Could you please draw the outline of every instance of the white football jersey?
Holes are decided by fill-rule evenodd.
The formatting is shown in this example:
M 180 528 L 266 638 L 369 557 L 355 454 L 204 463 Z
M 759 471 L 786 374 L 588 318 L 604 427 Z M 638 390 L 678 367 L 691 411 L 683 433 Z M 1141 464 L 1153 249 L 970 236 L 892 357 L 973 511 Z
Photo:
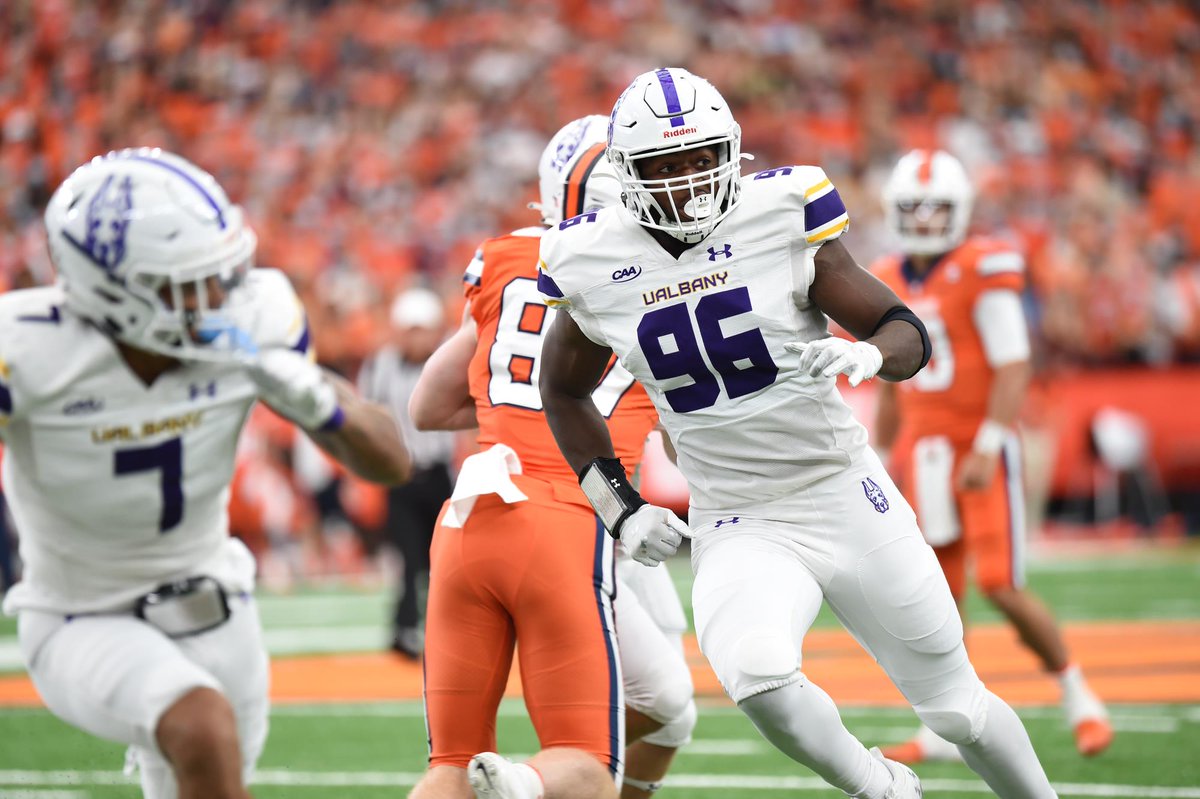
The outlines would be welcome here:
M 124 363 L 111 337 L 64 309 L 63 292 L 56 286 L 14 292 L 0 296 L 0 435 L 4 439 L 3 484 L 17 527 L 24 566 L 23 580 L 6 596 L 6 612 L 29 608 L 74 613 L 120 608 L 166 581 L 196 574 L 210 574 L 235 590 L 251 590 L 254 564 L 244 546 L 229 545 L 227 505 L 238 437 L 257 395 L 253 382 L 236 363 L 190 363 L 168 371 L 147 387 Z M 309 337 L 303 309 L 287 278 L 278 270 L 252 269 L 246 286 L 253 324 L 252 337 L 261 347 L 286 346 L 308 351 Z
M 675 259 L 621 206 L 567 219 L 542 238 L 539 286 L 548 304 L 566 309 L 586 336 L 614 351 L 622 363 L 646 388 L 679 455 L 678 465 L 689 482 L 692 507 L 699 509 L 740 509 L 786 494 L 845 468 L 866 447 L 867 435 L 837 390 L 835 379 L 802 380 L 798 370 L 799 356 L 783 348 L 786 342 L 815 340 L 829 335 L 825 316 L 809 299 L 816 247 L 841 235 L 849 223 L 843 203 L 822 169 L 812 166 L 787 166 L 743 177 L 741 204 L 707 238 Z

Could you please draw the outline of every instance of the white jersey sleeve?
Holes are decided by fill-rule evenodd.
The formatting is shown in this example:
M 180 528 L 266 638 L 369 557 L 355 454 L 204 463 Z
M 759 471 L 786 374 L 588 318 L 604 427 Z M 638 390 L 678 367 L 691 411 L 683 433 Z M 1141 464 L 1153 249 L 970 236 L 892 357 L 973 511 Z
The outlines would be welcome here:
M 245 548 L 228 538 L 227 504 L 239 434 L 256 397 L 256 388 L 239 363 L 182 363 L 147 385 L 128 368 L 111 338 L 68 310 L 58 287 L 14 292 L 0 297 L 0 358 L 4 359 L 9 412 L 5 414 L 4 486 L 21 538 L 24 578 L 6 597 L 5 611 L 33 608 L 68 613 L 128 609 L 136 598 L 165 582 L 196 574 L 210 574 L 233 591 L 251 590 L 254 564 Z M 248 320 L 259 346 L 289 346 L 308 351 L 308 334 L 296 295 L 282 273 L 254 269 L 249 278 Z
M 979 295 L 972 312 L 972 318 L 980 337 L 986 361 L 994 369 L 1004 365 L 1029 360 L 1031 356 L 1031 347 L 1026 320 L 1019 295 L 1011 289 L 988 289 Z

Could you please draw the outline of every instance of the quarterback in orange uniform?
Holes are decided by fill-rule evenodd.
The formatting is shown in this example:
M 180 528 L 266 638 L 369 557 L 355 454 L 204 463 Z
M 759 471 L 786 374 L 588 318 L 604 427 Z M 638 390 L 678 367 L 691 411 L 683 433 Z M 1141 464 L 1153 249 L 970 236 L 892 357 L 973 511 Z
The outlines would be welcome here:
M 945 151 L 914 150 L 899 160 L 883 191 L 887 224 L 901 241 L 902 255 L 880 259 L 872 269 L 926 323 L 933 354 L 925 369 L 905 383 L 881 383 L 875 441 L 881 451 L 891 450 L 890 469 L 917 513 L 922 531 L 935 551 L 961 609 L 970 565 L 981 593 L 1013 624 L 1023 642 L 1060 681 L 1064 708 L 1081 754 L 1092 756 L 1106 749 L 1114 736 L 1104 706 L 1088 688 L 1078 666 L 1072 663 L 1057 623 L 1045 605 L 1025 587 L 1023 567 L 1024 526 L 1019 447 L 1014 430 L 1030 374 L 1030 344 L 1020 296 L 1024 286 L 1023 256 L 999 240 L 966 237 L 974 193 L 962 163 Z M 956 748 L 923 727 L 913 741 L 883 751 L 886 757 L 906 762 L 960 759 Z
M 538 385 L 542 340 L 555 312 L 544 304 L 537 288 L 537 265 L 542 226 L 526 228 L 484 242 L 464 275 L 468 307 L 462 328 L 428 361 L 409 408 L 419 428 L 478 428 L 479 453 L 467 459 L 433 537 L 425 658 L 425 697 L 431 768 L 414 790 L 412 798 L 477 796 L 492 799 L 539 799 L 543 797 L 618 797 L 646 797 L 657 788 L 676 747 L 689 740 L 695 717 L 691 683 L 682 650 L 657 631 L 654 602 L 639 604 L 621 566 L 646 567 L 615 561 L 615 542 L 600 524 L 546 426 Z M 542 158 L 542 222 L 555 225 L 616 198 L 617 183 L 604 159 L 605 116 L 578 119 L 556 134 Z M 658 416 L 652 403 L 630 374 L 615 362 L 591 397 L 608 421 L 616 450 L 633 475 Z M 496 711 L 509 675 L 515 645 L 519 643 L 522 690 L 543 750 L 524 763 L 512 763 L 496 754 Z M 625 736 L 649 742 L 639 756 L 645 770 L 624 776 Z M 632 665 L 616 647 L 617 614 L 622 641 L 630 637 L 643 662 Z

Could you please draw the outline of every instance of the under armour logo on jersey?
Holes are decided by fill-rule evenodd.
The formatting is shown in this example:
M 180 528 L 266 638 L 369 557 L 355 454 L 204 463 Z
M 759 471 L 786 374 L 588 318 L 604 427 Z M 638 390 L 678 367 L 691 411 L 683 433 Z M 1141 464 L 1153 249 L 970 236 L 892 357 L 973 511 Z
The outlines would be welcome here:
M 112 272 L 124 258 L 126 251 L 126 233 L 131 219 L 132 201 L 132 182 L 130 177 L 119 178 L 115 175 L 110 175 L 104 181 L 88 203 L 85 219 L 85 233 L 82 243 L 65 230 L 61 233 L 63 237 L 86 257 L 107 272 Z
M 736 516 L 726 519 L 720 519 L 715 523 L 714 528 L 718 528 L 725 524 L 736 524 L 740 522 L 740 517 Z
M 868 499 L 873 505 L 876 511 L 880 513 L 884 513 L 888 511 L 890 507 L 889 503 L 881 488 L 872 479 L 868 478 L 861 481 L 865 494 Z
M 709 261 L 716 261 L 718 256 L 723 256 L 724 258 L 728 258 L 732 257 L 731 244 L 723 244 L 723 249 L 719 251 L 714 247 L 709 247 L 707 251 L 709 254 Z
M 217 384 L 216 380 L 212 380 L 205 384 L 198 384 L 194 383 L 189 385 L 189 400 L 194 400 L 203 395 L 211 397 L 215 397 L 217 392 Z

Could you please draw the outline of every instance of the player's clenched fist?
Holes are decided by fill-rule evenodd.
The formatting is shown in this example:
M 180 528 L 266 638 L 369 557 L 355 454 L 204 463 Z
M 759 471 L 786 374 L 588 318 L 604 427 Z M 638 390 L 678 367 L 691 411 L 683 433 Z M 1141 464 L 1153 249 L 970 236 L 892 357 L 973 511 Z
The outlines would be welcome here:
M 675 554 L 682 541 L 690 532 L 686 524 L 668 509 L 648 504 L 642 506 L 624 520 L 619 529 L 619 540 L 633 559 L 647 566 L 656 566 L 667 558 Z
M 840 373 L 846 374 L 852 387 L 875 376 L 882 365 L 883 359 L 879 349 L 871 344 L 863 341 L 851 342 L 835 336 L 808 342 L 788 342 L 783 348 L 800 355 L 800 372 L 811 377 L 833 377 Z

